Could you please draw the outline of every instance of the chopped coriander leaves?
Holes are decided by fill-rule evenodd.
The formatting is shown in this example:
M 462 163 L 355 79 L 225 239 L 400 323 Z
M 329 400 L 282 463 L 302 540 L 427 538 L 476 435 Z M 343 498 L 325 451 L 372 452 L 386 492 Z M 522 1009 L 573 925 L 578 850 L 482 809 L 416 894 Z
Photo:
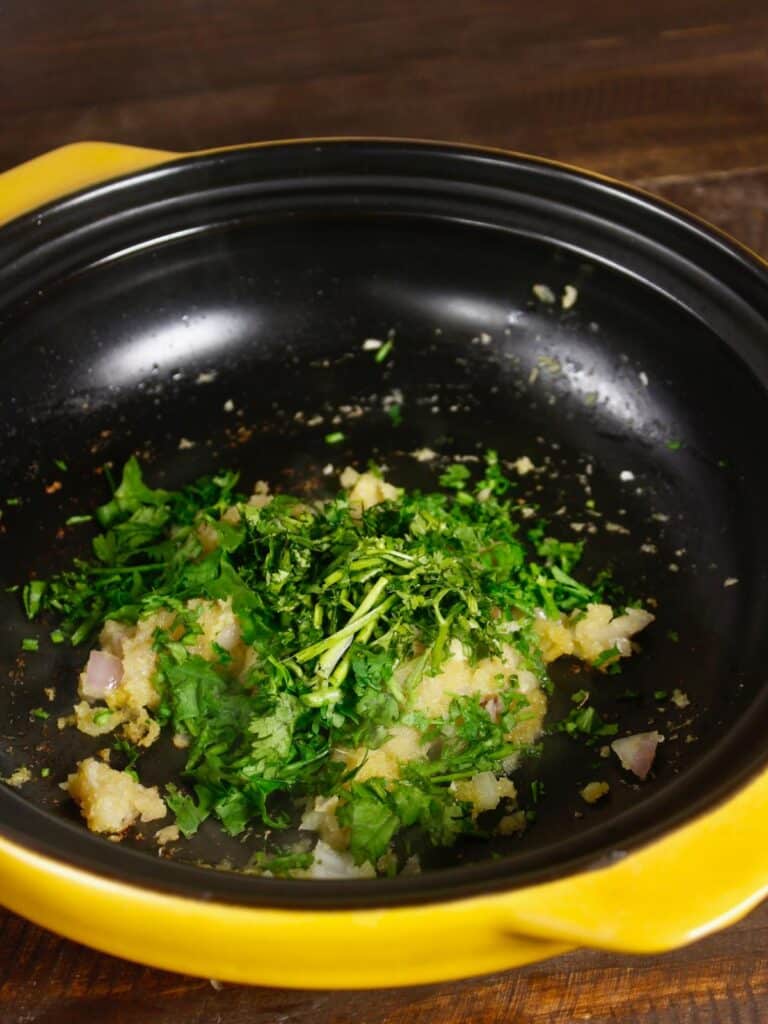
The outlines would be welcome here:
M 92 643 L 108 619 L 135 641 L 143 629 L 158 701 L 140 709 L 155 731 L 158 725 L 184 754 L 179 776 L 164 785 L 164 799 L 184 837 L 193 836 L 208 818 L 230 835 L 248 837 L 254 828 L 279 830 L 296 825 L 303 812 L 321 819 L 309 828 L 346 830 L 350 863 L 373 865 L 381 874 L 396 871 L 417 840 L 441 846 L 487 829 L 485 811 L 514 809 L 514 789 L 506 777 L 522 757 L 535 754 L 550 683 L 546 674 L 542 627 L 571 631 L 606 594 L 607 576 L 591 587 L 579 574 L 583 544 L 550 536 L 545 524 L 525 517 L 495 451 L 474 474 L 463 462 L 449 466 L 440 477 L 441 491 L 400 493 L 387 485 L 375 467 L 357 481 L 354 501 L 347 492 L 313 504 L 280 493 L 252 503 L 237 492 L 237 474 L 223 472 L 175 491 L 148 486 L 136 459 L 128 460 L 111 498 L 97 509 L 92 554 L 51 579 L 28 583 L 23 600 L 30 620 L 47 611 L 59 617 L 51 642 Z M 118 729 L 112 741 L 116 767 L 132 772 L 143 747 L 123 715 L 94 706 L 91 723 Z M 616 733 L 619 727 L 602 720 L 581 689 L 560 729 L 587 742 Z M 309 868 L 312 854 L 294 849 L 255 855 L 248 871 L 288 875 Z M 593 662 L 610 671 L 620 652 L 612 647 Z M 544 796 L 541 782 L 530 785 L 533 806 Z M 324 438 L 331 445 L 345 440 L 338 430 Z M 311 810 L 318 799 L 332 810 Z
M 669 439 L 665 442 L 665 446 L 671 451 L 676 452 L 680 450 L 684 447 L 684 443 L 680 440 L 674 439 Z
M 459 491 L 464 490 L 471 475 L 470 471 L 466 465 L 460 463 L 456 463 L 447 468 L 441 475 L 439 479 L 440 484 L 444 487 L 453 489 Z
M 53 459 L 55 465 L 60 471 L 64 472 L 68 472 L 68 466 L 66 462 L 62 459 Z
M 93 521 L 93 515 L 82 514 L 84 515 L 75 515 L 71 516 L 65 521 L 65 525 L 71 526 Z
M 339 430 L 334 432 L 331 432 L 325 435 L 325 442 L 330 445 L 334 445 L 342 443 L 345 439 L 345 434 Z
M 23 588 L 22 597 L 26 614 L 29 619 L 34 619 L 40 609 L 42 600 L 46 587 L 46 582 L 39 580 L 32 580 Z
M 39 639 L 30 637 L 22 639 L 21 649 L 26 652 L 37 652 L 39 649 Z
M 141 749 L 135 746 L 124 739 L 119 738 L 113 742 L 113 750 L 124 759 L 125 763 L 128 768 L 132 767 L 136 762 L 142 752 Z
M 375 352 L 374 357 L 375 363 L 384 363 L 392 351 L 394 346 L 394 341 L 390 336 Z
M 48 711 L 41 707 L 37 707 L 30 710 L 30 715 L 35 718 L 42 720 L 47 720 L 50 716 Z
M 605 650 L 594 659 L 593 664 L 594 668 L 601 668 L 609 664 L 616 659 L 620 657 L 620 652 L 617 647 L 614 646 Z
M 403 421 L 401 406 L 396 403 L 389 406 L 386 411 L 392 422 L 393 426 L 397 427 L 401 425 Z
M 277 851 L 270 853 L 260 851 L 253 855 L 248 873 L 263 874 L 269 872 L 272 876 L 281 877 L 289 877 L 296 872 L 308 869 L 314 860 L 311 851 L 288 852 Z
M 618 725 L 604 722 L 594 707 L 590 705 L 585 705 L 574 709 L 558 724 L 557 728 L 572 736 L 576 736 L 580 734 L 590 737 L 612 736 L 618 732 Z

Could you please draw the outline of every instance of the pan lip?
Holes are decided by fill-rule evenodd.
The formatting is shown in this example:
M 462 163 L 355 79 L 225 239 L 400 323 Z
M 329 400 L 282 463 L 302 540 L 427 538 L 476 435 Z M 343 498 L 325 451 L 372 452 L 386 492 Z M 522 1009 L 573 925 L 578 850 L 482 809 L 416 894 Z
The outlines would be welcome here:
M 178 154 L 148 171 L 185 165 L 199 160 L 254 150 L 286 147 L 370 144 L 390 146 L 394 149 L 413 146 L 446 154 L 486 156 L 553 170 L 578 178 L 594 185 L 601 184 L 626 197 L 633 197 L 683 222 L 689 227 L 699 229 L 712 240 L 712 236 L 740 255 L 746 256 L 761 269 L 768 272 L 768 259 L 717 225 L 670 199 L 658 195 L 640 185 L 573 163 L 505 147 L 437 139 L 403 136 L 313 136 L 269 140 L 253 143 L 238 144 Z M 120 181 L 145 173 L 141 171 L 122 176 Z
M 146 170 L 135 171 L 65 196 L 6 223 L 0 230 L 0 241 L 8 230 L 23 231 L 35 218 L 138 183 L 189 168 L 228 159 L 256 150 L 341 146 L 352 149 L 379 146 L 405 156 L 410 148 L 445 157 L 484 157 L 508 164 L 544 169 L 567 178 L 577 178 L 587 186 L 604 188 L 613 196 L 613 202 L 631 200 L 647 211 L 652 210 L 696 233 L 701 243 L 715 244 L 722 250 L 748 264 L 765 277 L 768 261 L 720 229 L 666 199 L 660 198 L 640 187 L 562 162 L 502 149 L 425 140 L 365 137 L 284 140 L 223 148 L 177 156 Z M 672 816 L 659 828 L 647 829 L 610 851 L 586 854 L 564 865 L 537 871 L 534 881 L 526 881 L 524 876 L 505 880 L 501 870 L 489 878 L 488 863 L 482 864 L 484 889 L 469 889 L 454 874 L 467 872 L 468 867 L 435 871 L 432 878 L 445 878 L 426 894 L 398 896 L 389 880 L 370 882 L 342 881 L 343 890 L 375 886 L 381 891 L 375 897 L 361 897 L 359 902 L 341 897 L 326 902 L 301 904 L 298 892 L 278 902 L 269 899 L 266 886 L 262 902 L 240 902 L 241 898 L 228 899 L 217 893 L 210 898 L 191 895 L 187 885 L 177 887 L 155 884 L 144 879 L 139 882 L 116 873 L 95 871 L 71 859 L 58 858 L 45 844 L 38 846 L 25 835 L 22 845 L 101 879 L 114 879 L 191 899 L 247 906 L 290 906 L 294 909 L 359 909 L 363 907 L 404 906 L 466 899 L 484 892 L 511 892 L 556 879 L 570 878 L 585 871 L 598 870 L 620 853 L 635 854 L 718 809 L 767 769 L 768 754 L 725 786 L 706 794 L 692 807 Z M 4 823 L 0 823 L 0 834 L 17 843 L 20 838 Z M 317 886 L 318 882 L 287 882 L 292 889 Z M 136 855 L 151 864 L 145 853 Z
M 722 228 L 670 199 L 656 194 L 643 186 L 573 163 L 509 148 L 455 141 L 404 136 L 333 135 L 281 138 L 168 154 L 168 160 L 155 160 L 147 167 L 116 175 L 64 194 L 0 224 L 0 243 L 9 229 L 22 230 L 29 224 L 39 225 L 41 217 L 97 196 L 187 169 L 256 152 L 309 149 L 363 149 L 372 145 L 404 155 L 408 148 L 449 158 L 471 157 L 491 159 L 509 164 L 549 171 L 581 182 L 588 186 L 604 188 L 618 199 L 638 201 L 646 210 L 660 214 L 694 232 L 706 243 L 717 243 L 726 253 L 743 258 L 760 272 L 768 273 L 768 259 Z M 74 146 L 114 146 L 110 143 L 85 142 L 70 144 Z

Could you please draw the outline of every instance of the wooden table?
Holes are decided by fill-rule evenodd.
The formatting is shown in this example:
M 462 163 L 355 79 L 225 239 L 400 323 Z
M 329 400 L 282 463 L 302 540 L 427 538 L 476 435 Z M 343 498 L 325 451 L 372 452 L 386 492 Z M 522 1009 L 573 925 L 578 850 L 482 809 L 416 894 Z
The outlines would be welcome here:
M 182 150 L 268 138 L 314 135 L 373 134 L 451 139 L 515 148 L 569 161 L 633 181 L 692 209 L 768 255 L 768 4 L 763 0 L 579 0 L 541 0 L 527 4 L 506 0 L 445 0 L 432 4 L 382 0 L 132 0 L 127 5 L 94 0 L 6 0 L 0 3 L 0 170 L 60 144 L 91 138 Z M 768 1022 L 768 905 L 740 924 L 691 948 L 661 956 L 635 958 L 583 951 L 514 972 L 455 984 L 375 993 L 312 993 L 225 986 L 135 966 L 61 940 L 9 914 L 0 914 L 0 1021 L 8 1024 L 89 1021 L 207 1024 L 448 1022 L 680 1024 Z

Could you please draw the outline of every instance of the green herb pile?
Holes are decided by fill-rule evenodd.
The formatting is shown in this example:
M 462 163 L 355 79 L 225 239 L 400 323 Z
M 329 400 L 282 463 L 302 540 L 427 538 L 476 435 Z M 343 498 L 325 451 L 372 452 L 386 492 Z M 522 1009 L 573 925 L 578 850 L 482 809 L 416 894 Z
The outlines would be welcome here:
M 128 623 L 161 608 L 175 612 L 174 628 L 156 633 L 157 669 L 155 684 L 163 699 L 155 715 L 168 732 L 190 738 L 181 785 L 168 784 L 165 797 L 186 837 L 211 815 L 233 836 L 253 827 L 286 828 L 297 821 L 310 796 L 339 795 L 338 822 L 350 830 L 350 850 L 356 862 L 375 862 L 393 847 L 406 856 L 415 836 L 441 846 L 479 828 L 468 805 L 457 801 L 450 784 L 483 771 L 502 773 L 503 760 L 520 751 L 506 737 L 529 710 L 514 681 L 500 694 L 500 710 L 494 721 L 476 697 L 454 697 L 447 718 L 433 721 L 413 711 L 408 699 L 424 675 L 439 673 L 457 639 L 471 661 L 501 653 L 502 644 L 513 642 L 527 667 L 548 685 L 532 622 L 538 607 L 554 615 L 584 607 L 601 596 L 572 577 L 582 545 L 552 540 L 542 524 L 524 520 L 494 452 L 488 452 L 481 478 L 472 483 L 466 465 L 454 464 L 440 478 L 442 493 L 408 493 L 363 512 L 351 505 L 345 492 L 312 506 L 282 494 L 257 508 L 236 492 L 237 474 L 224 473 L 173 492 L 147 487 L 136 459 L 129 460 L 111 500 L 95 512 L 102 531 L 93 540 L 93 556 L 49 580 L 29 583 L 23 596 L 30 618 L 47 609 L 59 617 L 58 635 L 76 645 L 92 639 L 107 617 Z M 332 755 L 333 750 L 380 746 L 396 721 L 414 725 L 432 746 L 429 758 L 404 764 L 399 781 L 359 780 Z M 189 598 L 231 599 L 245 642 L 256 654 L 245 676 L 234 675 L 231 653 L 218 647 L 214 661 L 189 652 L 200 629 Z M 219 547 L 206 554 L 198 531 L 202 522 L 215 531 Z M 236 504 L 239 522 L 222 521 L 221 515 Z M 395 684 L 393 670 L 405 662 L 409 667 Z M 308 858 L 287 856 L 285 863 L 306 865 Z M 519 626 L 512 635 L 506 626 L 513 617 Z

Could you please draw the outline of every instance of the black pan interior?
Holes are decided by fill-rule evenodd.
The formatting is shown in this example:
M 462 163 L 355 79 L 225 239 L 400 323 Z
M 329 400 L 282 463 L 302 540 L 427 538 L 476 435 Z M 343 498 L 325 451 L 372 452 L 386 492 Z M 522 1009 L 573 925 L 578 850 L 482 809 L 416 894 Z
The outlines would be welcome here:
M 83 652 L 50 645 L 46 625 L 26 623 L 17 592 L 1 593 L 0 774 L 31 764 L 37 777 L 20 792 L 0 789 L 0 828 L 12 838 L 103 873 L 201 896 L 249 902 L 314 906 L 416 901 L 518 885 L 600 862 L 641 843 L 733 791 L 765 763 L 768 533 L 768 497 L 762 441 L 768 411 L 767 278 L 757 262 L 674 211 L 613 185 L 536 161 L 441 147 L 360 142 L 274 146 L 182 161 L 60 202 L 0 230 L 0 468 L 3 484 L 0 561 L 5 587 L 48 573 L 89 548 L 89 525 L 60 529 L 64 520 L 106 497 L 102 466 L 141 452 L 152 483 L 174 486 L 222 466 L 240 467 L 246 486 L 263 477 L 279 489 L 323 494 L 346 463 L 384 462 L 399 485 L 433 487 L 441 462 L 419 463 L 408 453 L 427 446 L 446 458 L 497 449 L 506 460 L 526 453 L 543 472 L 519 479 L 519 493 L 540 505 L 561 537 L 575 537 L 572 522 L 594 523 L 584 572 L 611 565 L 632 594 L 656 600 L 658 620 L 643 638 L 643 652 L 618 677 L 595 679 L 558 664 L 552 717 L 562 715 L 575 688 L 591 687 L 603 712 L 633 731 L 656 726 L 666 737 L 650 781 L 635 786 L 617 764 L 561 735 L 547 739 L 542 763 L 523 769 L 520 790 L 526 804 L 530 779 L 543 779 L 546 795 L 525 838 L 466 843 L 432 861 L 421 877 L 373 883 L 307 883 L 257 879 L 195 866 L 244 855 L 242 844 L 226 843 L 212 824 L 175 860 L 158 859 L 151 841 L 113 844 L 87 834 L 59 786 L 75 759 L 99 745 L 56 727 L 57 715 L 69 712 Z M 610 798 L 589 809 L 577 789 L 595 777 L 611 782 Z M 362 342 L 393 335 L 393 357 L 378 365 Z M 147 755 L 144 779 L 162 780 L 172 754 Z M 692 700 L 685 710 L 654 699 L 654 691 L 679 688 Z M 579 290 L 575 306 L 562 310 L 559 297 L 569 283 Z M 20 655 L 21 638 L 40 636 L 39 653 Z M 558 302 L 540 302 L 531 287 L 543 282 Z M 324 436 L 341 429 L 347 440 L 330 448 Z M 386 407 L 398 403 L 404 422 L 395 427 Z M 38 706 L 51 712 L 46 722 L 29 714 Z M 603 517 L 586 514 L 588 497 Z

